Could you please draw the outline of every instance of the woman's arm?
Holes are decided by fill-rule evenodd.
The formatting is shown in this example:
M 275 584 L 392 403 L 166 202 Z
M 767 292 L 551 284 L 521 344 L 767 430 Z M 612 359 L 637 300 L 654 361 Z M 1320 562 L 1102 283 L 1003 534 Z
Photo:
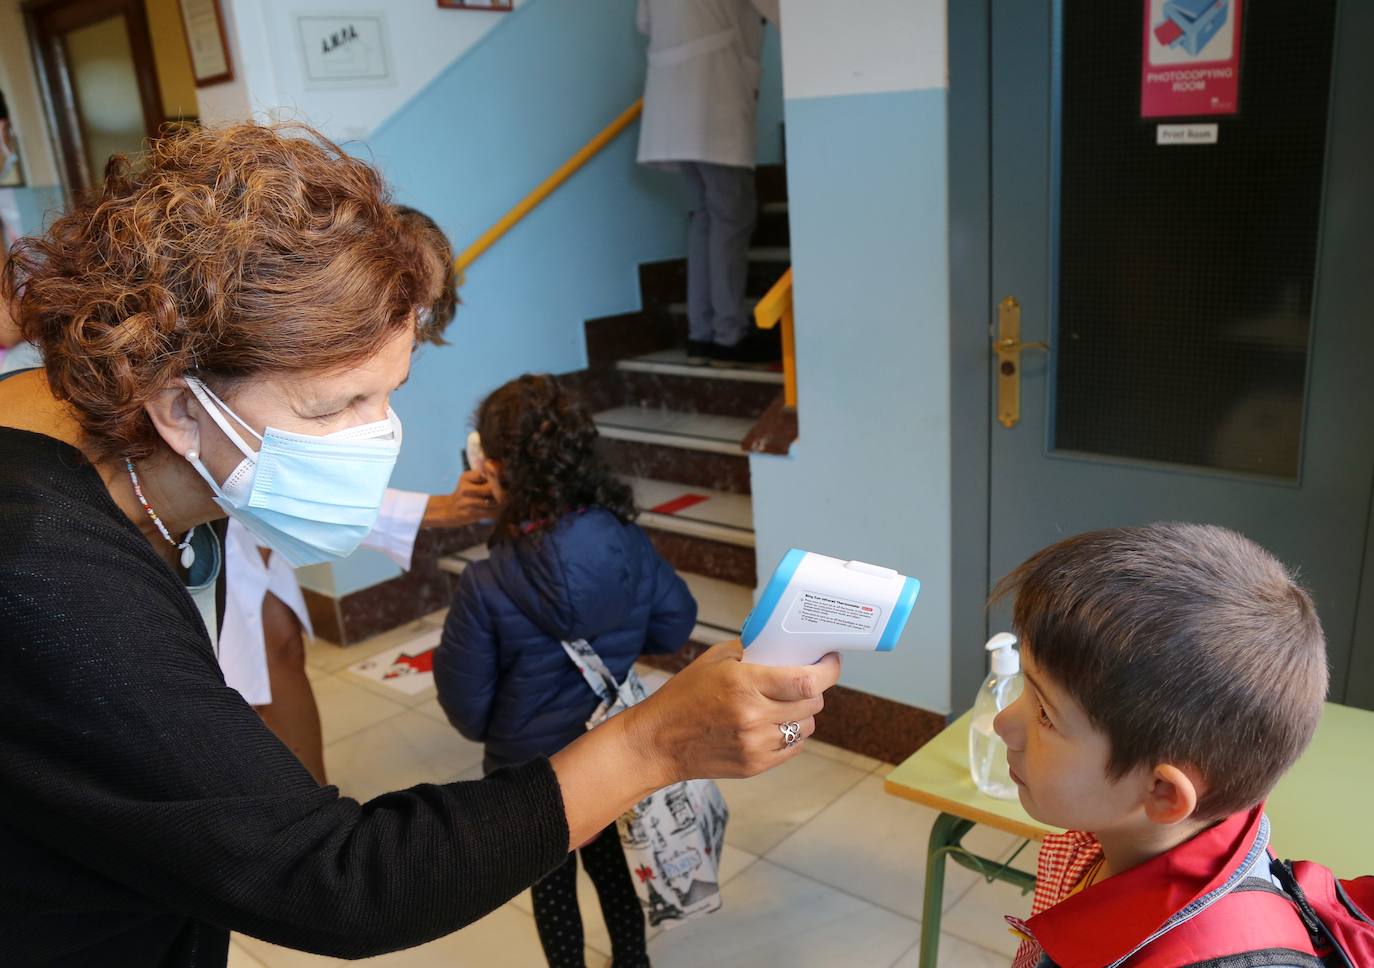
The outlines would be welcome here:
M 0 291 L 0 349 L 8 349 L 22 341 L 22 334 L 19 327 L 17 305 L 11 300 L 7 299 L 2 291 Z
M 416 538 L 421 528 L 456 528 L 478 523 L 492 514 L 493 508 L 490 485 L 480 475 L 467 470 L 460 477 L 458 486 L 450 494 L 436 495 L 388 488 L 385 492 L 381 509 L 374 527 L 363 539 L 362 546 L 381 552 L 403 569 L 410 570 Z
M 40 567 L 0 567 L 0 612 L 12 621 L 0 627 L 0 847 L 6 830 L 78 864 L 100 883 L 125 885 L 131 901 L 226 926 L 288 947 L 356 958 L 411 946 L 463 927 L 503 903 L 559 864 L 573 844 L 582 844 L 650 790 L 688 777 L 747 776 L 782 762 L 799 749 L 783 750 L 776 723 L 797 720 L 809 736 L 822 692 L 839 674 L 833 656 L 808 669 L 786 670 L 744 664 L 738 642 L 715 647 L 641 704 L 580 739 L 555 757 L 467 783 L 422 784 L 361 803 L 319 786 L 236 692 L 226 687 L 192 604 L 163 563 L 142 544 L 135 555 L 116 552 L 143 540 L 118 528 L 111 554 L 67 541 L 61 581 L 46 580 Z M 37 547 L 59 546 L 63 533 L 54 529 Z
M 649 699 L 602 724 L 551 758 L 560 783 L 571 847 L 584 843 L 648 793 L 684 779 L 749 777 L 771 769 L 800 752 L 803 742 L 785 749 L 778 724 L 797 721 L 805 739 L 815 731 L 814 717 L 823 707 L 822 693 L 839 679 L 840 660 L 832 653 L 813 666 L 800 668 L 769 667 L 742 662 L 743 650 L 738 640 L 717 645 L 671 679 Z

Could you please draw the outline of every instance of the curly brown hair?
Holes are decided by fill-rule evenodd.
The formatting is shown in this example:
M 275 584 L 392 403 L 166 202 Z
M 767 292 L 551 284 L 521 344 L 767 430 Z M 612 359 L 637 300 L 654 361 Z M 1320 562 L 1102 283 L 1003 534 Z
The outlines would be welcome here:
M 2 290 L 17 295 L 21 330 L 42 351 L 49 386 L 76 416 L 94 459 L 148 456 L 160 443 L 143 405 L 190 370 L 221 385 L 247 376 L 344 368 L 375 353 L 391 335 L 413 324 L 416 308 L 434 305 L 444 289 L 428 235 L 393 210 L 380 173 L 304 125 L 243 125 L 191 129 L 152 141 L 136 165 L 123 155 L 110 159 L 102 187 L 77 200 L 44 234 L 19 241 L 5 264 Z M 416 332 L 417 341 L 435 339 L 443 330 L 436 317 Z
M 524 374 L 500 387 L 481 402 L 474 421 L 486 457 L 501 462 L 501 478 L 505 495 L 490 542 L 493 545 L 540 534 L 543 528 L 566 514 L 595 505 L 609 511 L 623 522 L 633 521 L 637 514 L 630 487 L 614 476 L 596 450 L 597 427 L 583 404 L 551 375 Z

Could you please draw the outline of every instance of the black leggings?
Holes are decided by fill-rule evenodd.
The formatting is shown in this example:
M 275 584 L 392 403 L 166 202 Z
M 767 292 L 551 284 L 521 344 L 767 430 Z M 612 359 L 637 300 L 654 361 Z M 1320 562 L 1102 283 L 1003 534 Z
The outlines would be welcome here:
M 532 888 L 533 912 L 541 944 L 550 968 L 585 968 L 583 930 L 576 889 L 576 858 L 578 853 L 597 892 L 612 945 L 613 968 L 648 968 L 644 913 L 635 891 L 616 825 L 612 824 L 579 851 L 570 853 L 566 861 Z

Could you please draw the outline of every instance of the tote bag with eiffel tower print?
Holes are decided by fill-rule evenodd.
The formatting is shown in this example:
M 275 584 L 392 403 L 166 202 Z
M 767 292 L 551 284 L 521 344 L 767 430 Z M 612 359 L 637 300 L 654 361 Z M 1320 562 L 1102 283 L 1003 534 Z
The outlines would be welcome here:
M 650 925 L 672 926 L 690 918 L 720 909 L 719 869 L 729 811 L 715 782 L 698 779 L 680 782 L 653 792 L 616 820 L 634 886 Z M 586 639 L 561 644 L 601 702 L 587 723 L 588 730 L 645 698 L 646 690 L 632 667 L 620 685 Z

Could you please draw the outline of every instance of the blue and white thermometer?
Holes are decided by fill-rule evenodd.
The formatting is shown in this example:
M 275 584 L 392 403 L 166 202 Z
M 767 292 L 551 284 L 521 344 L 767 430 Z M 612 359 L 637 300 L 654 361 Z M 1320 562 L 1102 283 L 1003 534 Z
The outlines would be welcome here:
M 917 599 L 920 583 L 893 570 L 859 561 L 846 561 L 793 548 L 782 559 L 740 633 L 746 661 L 775 666 L 812 664 L 830 651 L 887 652 L 895 647 Z

